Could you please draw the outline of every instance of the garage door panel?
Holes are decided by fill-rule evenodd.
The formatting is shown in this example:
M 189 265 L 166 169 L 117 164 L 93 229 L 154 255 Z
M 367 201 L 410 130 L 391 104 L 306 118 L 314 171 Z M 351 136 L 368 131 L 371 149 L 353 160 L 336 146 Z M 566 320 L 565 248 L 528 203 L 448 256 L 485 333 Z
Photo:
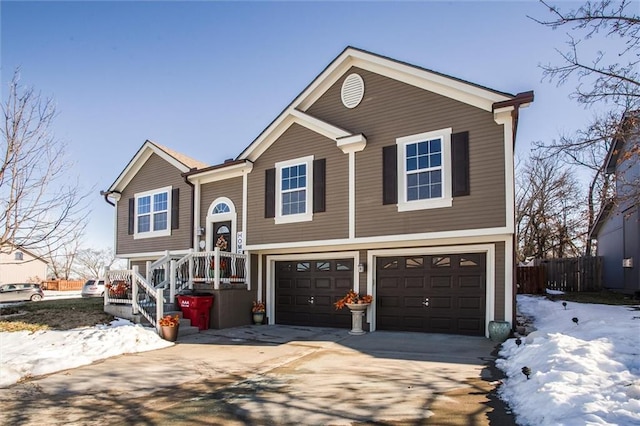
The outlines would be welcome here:
M 425 285 L 424 279 L 424 275 L 419 277 L 411 277 L 405 278 L 404 283 L 404 288 L 410 289 L 411 288 L 419 289 L 423 289 Z
M 436 332 L 450 332 L 452 329 L 455 322 L 455 319 L 448 317 L 432 317 L 431 320 L 430 327 Z
M 479 289 L 483 287 L 481 277 L 477 275 L 473 276 L 458 276 L 458 284 L 459 288 L 470 289 Z
M 345 294 L 349 289 L 353 288 L 353 280 L 348 278 L 336 278 L 335 281 L 335 288 L 338 289 L 342 289 Z
M 430 288 L 435 289 L 448 289 L 452 288 L 452 277 L 450 276 L 432 276 L 430 280 Z
M 309 299 L 310 297 L 306 295 L 295 295 L 294 304 L 296 306 L 306 306 L 310 304 L 309 301 Z
M 314 296 L 314 305 L 317 307 L 323 307 L 332 306 L 334 301 L 333 300 L 330 296 L 316 296 L 318 295 Z
M 278 289 L 289 289 L 293 287 L 293 283 L 292 280 L 287 279 L 283 279 L 283 280 L 278 281 L 276 287 Z
M 447 254 L 384 258 L 378 258 L 376 265 L 376 311 L 377 327 L 382 330 L 396 330 L 484 335 L 485 313 L 485 267 L 486 255 L 481 253 L 451 255 Z M 424 299 L 429 299 L 428 307 L 423 305 Z
M 327 278 L 322 278 L 320 279 L 316 279 L 315 282 L 315 288 L 318 289 L 330 289 L 331 287 L 331 280 Z
M 378 288 L 381 289 L 398 289 L 401 287 L 400 283 L 402 282 L 400 278 L 394 277 L 386 277 L 388 278 L 383 278 L 379 280 L 378 281 Z
M 484 334 L 484 321 L 481 321 L 476 318 L 472 319 L 468 318 L 458 318 L 458 329 L 460 334 L 479 335 Z
M 401 304 L 400 299 L 398 296 L 388 296 L 381 299 L 379 299 L 378 302 L 377 306 L 380 308 L 389 308 L 400 307 Z
M 478 310 L 484 308 L 483 303 L 483 302 L 480 298 L 476 297 L 460 297 L 459 299 L 458 297 L 458 302 L 460 309 L 473 309 Z
M 421 296 L 406 296 L 402 298 L 402 303 L 404 307 L 409 308 L 416 308 L 420 309 L 424 308 L 423 301 L 424 303 L 424 298 Z
M 311 280 L 309 279 L 296 279 L 295 282 L 295 287 L 299 289 L 307 289 L 311 288 Z
M 450 309 L 454 306 L 453 305 L 452 297 L 430 297 L 429 300 L 429 307 L 424 309 L 429 309 L 433 310 L 438 309 Z

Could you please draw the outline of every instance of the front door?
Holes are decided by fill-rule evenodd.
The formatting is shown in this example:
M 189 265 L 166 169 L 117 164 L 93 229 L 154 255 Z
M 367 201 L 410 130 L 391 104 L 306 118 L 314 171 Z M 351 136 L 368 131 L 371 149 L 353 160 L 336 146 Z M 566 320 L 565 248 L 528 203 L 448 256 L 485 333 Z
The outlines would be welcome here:
M 213 226 L 214 231 L 212 238 L 213 238 L 212 245 L 213 248 L 218 247 L 222 251 L 231 252 L 232 248 L 231 231 L 231 221 L 225 221 L 221 222 L 215 222 Z

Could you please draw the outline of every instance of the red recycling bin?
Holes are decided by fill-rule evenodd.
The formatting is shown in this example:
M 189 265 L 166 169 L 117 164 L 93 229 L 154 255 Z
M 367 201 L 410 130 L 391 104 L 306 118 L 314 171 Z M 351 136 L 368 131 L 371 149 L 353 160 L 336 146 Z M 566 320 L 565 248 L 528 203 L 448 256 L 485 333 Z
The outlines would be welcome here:
M 182 310 L 184 318 L 191 319 L 191 326 L 197 326 L 201 330 L 205 330 L 209 329 L 210 314 L 210 310 L 213 304 L 214 296 L 198 296 L 178 295 L 177 297 L 180 308 Z

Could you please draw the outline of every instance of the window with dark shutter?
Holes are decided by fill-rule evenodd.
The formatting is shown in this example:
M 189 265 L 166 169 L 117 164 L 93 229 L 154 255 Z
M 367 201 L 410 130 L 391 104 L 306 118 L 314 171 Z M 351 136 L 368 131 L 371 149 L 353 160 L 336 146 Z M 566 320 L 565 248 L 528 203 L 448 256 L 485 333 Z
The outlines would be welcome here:
M 383 205 L 396 204 L 398 199 L 397 194 L 397 145 L 383 146 Z
M 275 210 L 276 172 L 276 168 L 265 170 L 265 218 L 275 218 Z
M 466 132 L 454 133 L 451 140 L 452 172 L 452 194 L 454 197 L 461 196 L 465 196 L 470 194 L 469 164 L 469 131 Z
M 171 229 L 178 229 L 179 227 L 179 188 L 172 188 L 171 211 Z
M 324 212 L 326 208 L 325 204 L 326 192 L 325 186 L 326 176 L 326 159 L 318 159 L 313 162 L 313 213 Z
M 128 213 L 128 235 L 133 235 L 135 231 L 134 227 L 135 221 L 135 198 L 129 198 Z

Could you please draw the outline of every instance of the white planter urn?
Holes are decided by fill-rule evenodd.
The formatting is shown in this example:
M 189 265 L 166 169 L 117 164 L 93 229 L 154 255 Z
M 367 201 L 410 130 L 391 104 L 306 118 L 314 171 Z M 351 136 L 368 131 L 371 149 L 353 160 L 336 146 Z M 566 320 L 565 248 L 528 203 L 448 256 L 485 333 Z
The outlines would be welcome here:
M 351 310 L 352 316 L 352 328 L 349 334 L 354 335 L 361 335 L 367 333 L 362 329 L 363 322 L 363 318 L 367 308 L 371 304 L 367 303 L 357 304 L 353 304 L 347 303 L 346 306 Z

